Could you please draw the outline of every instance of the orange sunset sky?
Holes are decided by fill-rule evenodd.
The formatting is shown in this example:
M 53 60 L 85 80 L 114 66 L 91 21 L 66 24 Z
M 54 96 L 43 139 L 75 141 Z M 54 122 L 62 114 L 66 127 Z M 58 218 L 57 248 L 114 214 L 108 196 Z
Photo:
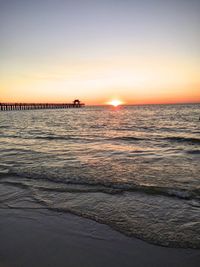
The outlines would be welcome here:
M 46 0 L 38 1 L 0 1 L 0 34 L 1 38 L 0 49 L 0 102 L 70 102 L 77 98 L 88 104 L 104 104 L 114 99 L 118 99 L 127 104 L 200 102 L 200 51 L 199 47 L 200 39 L 199 27 L 200 23 L 200 1 L 193 0 L 189 1 L 160 1 L 156 0 L 142 1 L 60 1 L 50 1 Z

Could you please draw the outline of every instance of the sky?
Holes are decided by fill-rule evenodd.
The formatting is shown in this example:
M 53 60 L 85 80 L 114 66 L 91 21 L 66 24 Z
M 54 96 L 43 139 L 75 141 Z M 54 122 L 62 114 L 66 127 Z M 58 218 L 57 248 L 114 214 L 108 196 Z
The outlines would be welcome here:
M 77 98 L 88 104 L 103 104 L 114 99 L 118 99 L 127 104 L 175 103 L 194 102 L 200 102 L 200 4 L 199 0 L 98 0 L 0 0 L 0 102 L 70 102 Z

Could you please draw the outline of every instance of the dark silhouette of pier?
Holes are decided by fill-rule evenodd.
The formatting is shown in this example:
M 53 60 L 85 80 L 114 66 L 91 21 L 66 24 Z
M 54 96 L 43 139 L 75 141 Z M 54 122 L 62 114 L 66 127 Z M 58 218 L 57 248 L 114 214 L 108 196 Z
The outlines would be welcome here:
M 76 108 L 80 108 L 84 106 L 85 104 L 80 102 L 77 98 L 76 100 L 75 100 L 71 103 L 0 103 L 0 111 L 4 111 L 21 110 L 26 110 L 43 109 L 59 109 Z

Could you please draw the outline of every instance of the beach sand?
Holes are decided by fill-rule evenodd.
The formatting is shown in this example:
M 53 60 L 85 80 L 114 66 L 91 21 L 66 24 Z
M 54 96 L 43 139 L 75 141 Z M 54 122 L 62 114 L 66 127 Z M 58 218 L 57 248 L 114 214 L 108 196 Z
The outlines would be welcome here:
M 199 266 L 200 262 L 200 250 L 169 248 L 156 246 L 134 238 L 127 237 L 105 225 L 83 218 L 70 214 L 65 214 L 45 209 L 9 209 L 3 208 L 0 214 L 0 267 L 56 267 L 113 267 L 126 267 L 130 266 L 143 267 L 154 267 L 158 266 L 167 267 L 192 267 Z

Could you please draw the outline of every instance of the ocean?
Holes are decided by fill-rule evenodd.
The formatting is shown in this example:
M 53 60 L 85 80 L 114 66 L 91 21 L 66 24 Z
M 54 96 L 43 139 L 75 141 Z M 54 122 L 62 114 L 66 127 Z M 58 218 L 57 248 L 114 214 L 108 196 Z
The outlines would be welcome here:
M 154 244 L 173 247 L 181 247 L 200 248 L 200 108 L 200 104 L 182 104 L 180 105 L 161 105 L 121 106 L 116 108 L 108 106 L 88 106 L 79 109 L 33 110 L 0 112 L 0 208 L 19 209 L 51 209 L 60 212 L 70 212 L 106 224 L 127 235 L 139 238 Z

